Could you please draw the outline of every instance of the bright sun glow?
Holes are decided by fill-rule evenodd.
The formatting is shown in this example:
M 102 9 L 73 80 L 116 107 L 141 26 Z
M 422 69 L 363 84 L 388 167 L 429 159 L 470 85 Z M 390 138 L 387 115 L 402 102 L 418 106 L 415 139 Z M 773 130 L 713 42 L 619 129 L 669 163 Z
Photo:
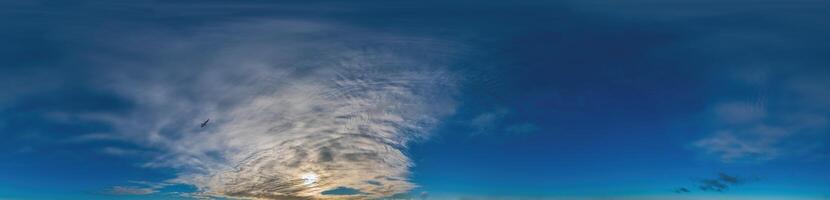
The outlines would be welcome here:
M 318 175 L 314 173 L 310 172 L 309 173 L 305 173 L 301 175 L 301 177 L 303 180 L 303 185 L 310 185 L 316 183 L 318 179 Z

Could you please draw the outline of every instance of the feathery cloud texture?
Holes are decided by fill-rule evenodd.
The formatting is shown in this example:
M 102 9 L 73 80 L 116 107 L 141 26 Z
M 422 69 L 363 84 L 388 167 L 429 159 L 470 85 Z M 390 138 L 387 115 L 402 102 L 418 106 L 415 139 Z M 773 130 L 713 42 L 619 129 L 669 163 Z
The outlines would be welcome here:
M 185 36 L 160 31 L 135 34 L 114 40 L 110 55 L 97 55 L 97 61 L 118 70 L 104 71 L 111 89 L 135 103 L 136 110 L 126 115 L 101 115 L 92 117 L 114 124 L 120 137 L 164 152 L 144 166 L 173 168 L 179 170 L 179 176 L 170 182 L 194 185 L 205 195 L 253 198 L 319 198 L 380 197 L 408 191 L 415 186 L 407 180 L 412 163 L 404 153 L 407 143 L 427 137 L 430 129 L 443 117 L 454 112 L 453 98 L 458 80 L 446 67 L 455 48 L 451 43 L 419 38 L 381 34 L 328 24 L 303 21 L 273 20 L 197 29 Z M 321 193 L 338 188 L 351 188 L 357 190 L 353 195 L 325 195 Z M 211 118 L 211 125 L 200 129 L 198 122 Z M 137 54 L 140 59 L 124 58 L 121 54 Z

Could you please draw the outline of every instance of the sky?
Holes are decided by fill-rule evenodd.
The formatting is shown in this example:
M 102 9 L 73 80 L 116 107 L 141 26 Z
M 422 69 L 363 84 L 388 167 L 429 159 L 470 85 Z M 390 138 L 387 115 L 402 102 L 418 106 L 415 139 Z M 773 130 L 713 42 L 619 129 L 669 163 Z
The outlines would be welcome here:
M 151 199 L 310 199 L 565 200 L 815 200 L 830 199 L 830 79 L 830 2 L 817 0 L 661 0 L 457 1 L 150 1 L 23 1 L 0 1 L 0 200 Z

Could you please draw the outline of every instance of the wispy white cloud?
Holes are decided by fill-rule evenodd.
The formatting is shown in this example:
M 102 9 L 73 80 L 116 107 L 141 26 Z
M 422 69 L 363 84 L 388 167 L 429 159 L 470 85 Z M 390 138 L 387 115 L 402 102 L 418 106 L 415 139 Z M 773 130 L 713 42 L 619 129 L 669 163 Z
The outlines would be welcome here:
M 114 186 L 110 188 L 104 192 L 105 194 L 116 195 L 148 195 L 157 193 L 161 192 L 159 190 L 163 188 L 171 185 L 171 183 L 161 182 L 161 183 L 141 181 L 130 181 L 130 186 Z
M 98 118 L 116 126 L 116 136 L 164 153 L 143 166 L 175 168 L 179 171 L 178 177 L 169 182 L 195 185 L 202 194 L 231 197 L 260 198 L 334 198 L 320 192 L 342 187 L 358 189 L 363 198 L 387 196 L 407 191 L 416 186 L 408 181 L 409 169 L 413 164 L 404 152 L 409 141 L 428 138 L 429 131 L 441 118 L 454 112 L 455 75 L 444 66 L 450 55 L 427 53 L 437 45 L 446 54 L 448 45 L 435 40 L 416 40 L 328 24 L 303 21 L 285 21 L 273 20 L 198 29 L 186 37 L 150 31 L 111 41 L 113 55 L 96 55 L 97 62 L 114 68 L 103 72 L 110 89 L 135 103 L 137 109 L 125 115 L 103 115 Z M 117 188 L 125 193 L 150 192 L 133 188 Z M 211 119 L 211 125 L 202 129 L 197 124 L 207 118 Z M 138 60 L 114 56 L 121 53 L 134 54 Z M 91 135 L 79 140 L 110 138 L 103 135 Z M 369 38 L 387 38 L 373 41 Z M 421 41 L 416 43 L 398 41 Z
M 822 148 L 821 138 L 826 138 L 828 129 L 827 116 L 828 110 L 822 102 L 813 100 L 829 94 L 828 90 L 812 90 L 800 91 L 806 79 L 804 74 L 797 74 L 771 82 L 770 78 L 748 80 L 744 79 L 735 79 L 740 83 L 745 83 L 740 87 L 747 87 L 749 91 L 754 91 L 758 93 L 752 100 L 744 101 L 726 101 L 716 104 L 712 110 L 715 127 L 714 131 L 707 137 L 694 142 L 694 146 L 700 148 L 709 154 L 718 156 L 723 162 L 758 161 L 767 161 L 790 156 L 803 156 L 814 157 L 816 149 Z M 772 86 L 780 81 L 780 85 Z M 820 85 L 830 85 L 825 82 Z
M 109 146 L 111 147 L 105 147 L 101 149 L 101 153 L 114 156 L 126 156 L 137 155 L 141 153 L 141 151 L 136 150 Z
M 86 134 L 80 135 L 66 139 L 64 142 L 69 143 L 82 143 L 96 141 L 106 141 L 119 140 L 123 139 L 123 138 L 116 134 L 108 133 L 88 133 L 90 134 Z
M 483 135 L 495 133 L 520 134 L 525 134 L 539 131 L 541 129 L 537 125 L 529 122 L 512 122 L 507 119 L 515 116 L 512 110 L 505 108 L 498 108 L 491 111 L 482 113 L 472 118 L 468 123 L 468 126 L 473 130 L 472 135 Z
M 499 125 L 510 112 L 510 110 L 505 108 L 499 108 L 489 112 L 482 113 L 470 120 L 469 124 L 474 130 L 474 134 L 482 134 L 487 133 L 493 131 L 499 127 Z

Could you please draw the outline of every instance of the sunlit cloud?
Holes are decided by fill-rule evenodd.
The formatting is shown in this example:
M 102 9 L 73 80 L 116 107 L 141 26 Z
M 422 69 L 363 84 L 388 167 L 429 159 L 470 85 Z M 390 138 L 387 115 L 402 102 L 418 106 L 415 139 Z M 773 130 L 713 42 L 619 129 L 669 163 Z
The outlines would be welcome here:
M 157 149 L 162 153 L 143 166 L 178 169 L 178 177 L 167 182 L 194 185 L 204 195 L 247 198 L 344 198 L 338 195 L 326 195 L 322 193 L 339 188 L 349 188 L 358 192 L 350 195 L 365 198 L 388 196 L 408 191 L 416 186 L 409 181 L 409 168 L 414 165 L 405 153 L 408 143 L 428 137 L 430 130 L 441 118 L 454 112 L 454 96 L 457 80 L 444 64 L 449 57 L 446 43 L 441 46 L 440 53 L 427 53 L 437 41 L 413 43 L 407 42 L 406 49 L 397 46 L 398 41 L 411 41 L 403 36 L 386 35 L 334 25 L 301 21 L 263 21 L 194 30 L 195 36 L 185 38 L 169 35 L 153 35 L 154 42 L 111 47 L 117 51 L 140 53 L 144 60 L 124 60 L 116 57 L 100 56 L 100 63 L 119 68 L 107 73 L 113 83 L 110 89 L 136 103 L 136 111 L 125 115 L 98 116 L 98 120 L 109 122 L 118 128 L 115 135 L 146 147 Z M 145 36 L 141 35 L 115 41 L 128 43 L 142 40 Z M 367 42 L 374 43 L 371 49 L 351 47 Z M 77 139 L 81 141 L 108 137 L 94 135 Z M 322 39 L 315 36 L 335 33 L 341 36 Z M 209 118 L 211 124 L 203 128 L 198 124 Z M 387 38 L 382 40 L 364 40 L 376 37 Z

